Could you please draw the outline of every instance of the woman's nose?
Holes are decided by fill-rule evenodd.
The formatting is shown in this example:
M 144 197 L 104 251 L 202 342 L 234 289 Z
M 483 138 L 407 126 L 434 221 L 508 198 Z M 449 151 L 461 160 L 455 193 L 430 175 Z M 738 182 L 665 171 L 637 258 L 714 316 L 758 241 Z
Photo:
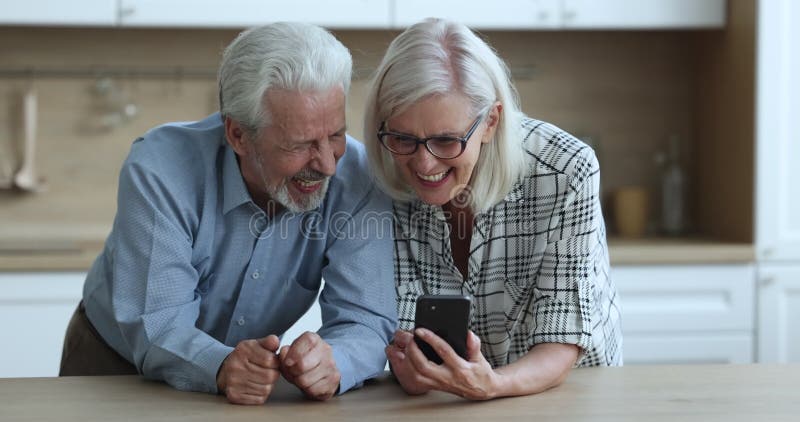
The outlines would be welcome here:
M 428 170 L 434 168 L 438 162 L 438 158 L 431 154 L 424 145 L 420 144 L 416 152 L 412 156 L 413 165 L 414 164 L 418 171 Z

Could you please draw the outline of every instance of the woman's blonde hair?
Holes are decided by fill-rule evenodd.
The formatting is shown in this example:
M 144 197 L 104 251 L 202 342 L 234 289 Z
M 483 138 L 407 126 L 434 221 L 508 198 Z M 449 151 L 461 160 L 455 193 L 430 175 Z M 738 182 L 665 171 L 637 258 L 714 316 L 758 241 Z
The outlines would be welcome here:
M 369 87 L 366 106 L 364 130 L 365 142 L 371 168 L 382 188 L 396 200 L 412 200 L 417 197 L 400 175 L 390 152 L 382 148 L 376 135 L 381 123 L 400 113 L 421 100 L 437 95 L 462 94 L 470 101 L 472 112 L 476 114 L 498 101 L 503 105 L 493 141 L 483 145 L 472 175 L 466 202 L 474 212 L 484 212 L 502 200 L 523 173 L 526 161 L 520 138 L 520 112 L 516 94 L 507 67 L 490 46 L 463 24 L 437 19 L 427 19 L 410 27 L 393 40 L 375 73 Z

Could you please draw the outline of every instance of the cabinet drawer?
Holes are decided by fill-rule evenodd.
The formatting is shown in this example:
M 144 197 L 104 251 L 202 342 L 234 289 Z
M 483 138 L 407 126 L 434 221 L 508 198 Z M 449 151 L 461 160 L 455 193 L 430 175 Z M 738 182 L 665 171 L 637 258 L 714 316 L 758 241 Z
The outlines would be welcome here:
M 81 298 L 85 273 L 0 273 L 0 337 L 8 340 L 9 347 L 4 348 L 0 362 L 0 377 L 26 377 L 57 376 L 59 368 L 64 336 L 69 320 Z
M 755 298 L 754 294 L 755 274 L 753 265 L 727 265 L 703 266 L 620 266 L 612 268 L 611 272 L 621 298 L 622 307 L 623 329 L 626 334 L 643 333 L 678 333 L 725 330 L 751 331 L 753 327 Z
M 654 336 L 642 335 L 629 335 L 624 338 L 624 364 L 677 364 L 752 363 L 754 359 L 754 349 L 753 336 L 745 334 L 717 335 L 697 334 L 693 335 L 658 335 Z

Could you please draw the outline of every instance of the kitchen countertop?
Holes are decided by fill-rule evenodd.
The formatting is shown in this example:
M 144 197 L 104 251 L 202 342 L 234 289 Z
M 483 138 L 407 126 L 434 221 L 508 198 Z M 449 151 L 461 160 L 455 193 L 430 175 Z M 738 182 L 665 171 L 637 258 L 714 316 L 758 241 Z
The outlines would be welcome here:
M 658 238 L 632 239 L 610 238 L 608 242 L 611 265 L 674 265 L 751 263 L 755 261 L 755 249 L 753 244 L 745 243 L 729 243 L 699 238 Z
M 452 395 L 436 392 L 421 396 L 407 396 L 394 381 L 384 378 L 325 402 L 307 401 L 293 386 L 281 381 L 265 406 L 240 406 L 228 404 L 224 397 L 200 393 L 179 392 L 162 383 L 145 380 L 137 376 L 0 379 L 0 420 L 22 420 L 78 422 L 122 420 L 142 422 L 155 421 L 214 421 L 359 420 L 382 421 L 395 420 L 512 421 L 516 420 L 551 421 L 739 421 L 795 421 L 800 413 L 800 393 L 795 382 L 800 376 L 800 365 L 678 365 L 587 368 L 574 369 L 562 386 L 536 395 L 479 402 L 470 402 Z
M 26 239 L 13 241 L 4 239 L 0 244 L 0 271 L 61 271 L 66 270 L 87 271 L 102 249 L 104 243 L 100 240 L 87 240 L 77 241 L 57 239 L 45 240 Z
M 755 261 L 755 251 L 753 244 L 739 243 L 729 243 L 700 239 L 668 238 L 623 240 L 610 237 L 609 242 L 611 265 L 678 265 L 748 263 Z M 99 239 L 77 241 L 55 240 L 24 240 L 16 241 L 4 240 L 0 245 L 0 271 L 60 271 L 65 270 L 86 271 L 103 248 L 103 240 Z

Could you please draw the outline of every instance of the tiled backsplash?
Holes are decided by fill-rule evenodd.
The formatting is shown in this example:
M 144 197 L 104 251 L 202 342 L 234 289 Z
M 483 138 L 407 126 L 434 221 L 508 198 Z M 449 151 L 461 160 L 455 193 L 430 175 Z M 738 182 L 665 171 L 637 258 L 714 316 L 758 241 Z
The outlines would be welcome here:
M 97 85 L 103 68 L 216 69 L 221 49 L 236 35 L 236 31 L 208 30 L 133 30 L 99 29 L 0 28 L 1 69 L 35 68 L 97 68 L 98 77 L 59 77 L 35 75 L 28 77 L 0 77 L 0 161 L 7 161 L 21 150 L 20 95 L 33 85 L 39 100 L 37 165 L 46 180 L 47 192 L 29 194 L 0 190 L 0 239 L 38 238 L 97 239 L 106 235 L 114 213 L 118 170 L 132 140 L 154 125 L 169 121 L 199 119 L 216 109 L 214 77 L 201 78 L 171 77 L 159 78 L 129 77 L 111 79 L 126 103 L 135 104 L 134 118 L 105 129 L 102 115 L 108 111 Z M 657 175 L 652 156 L 666 145 L 669 135 L 676 134 L 691 142 L 693 119 L 693 32 L 654 31 L 650 32 L 489 32 L 484 34 L 516 73 L 522 108 L 529 115 L 553 123 L 578 136 L 592 138 L 601 161 L 603 190 L 607 191 L 630 184 L 654 186 Z M 361 138 L 363 100 L 367 77 L 396 31 L 345 31 L 336 34 L 352 50 L 358 74 L 354 81 L 348 106 L 349 133 Z

